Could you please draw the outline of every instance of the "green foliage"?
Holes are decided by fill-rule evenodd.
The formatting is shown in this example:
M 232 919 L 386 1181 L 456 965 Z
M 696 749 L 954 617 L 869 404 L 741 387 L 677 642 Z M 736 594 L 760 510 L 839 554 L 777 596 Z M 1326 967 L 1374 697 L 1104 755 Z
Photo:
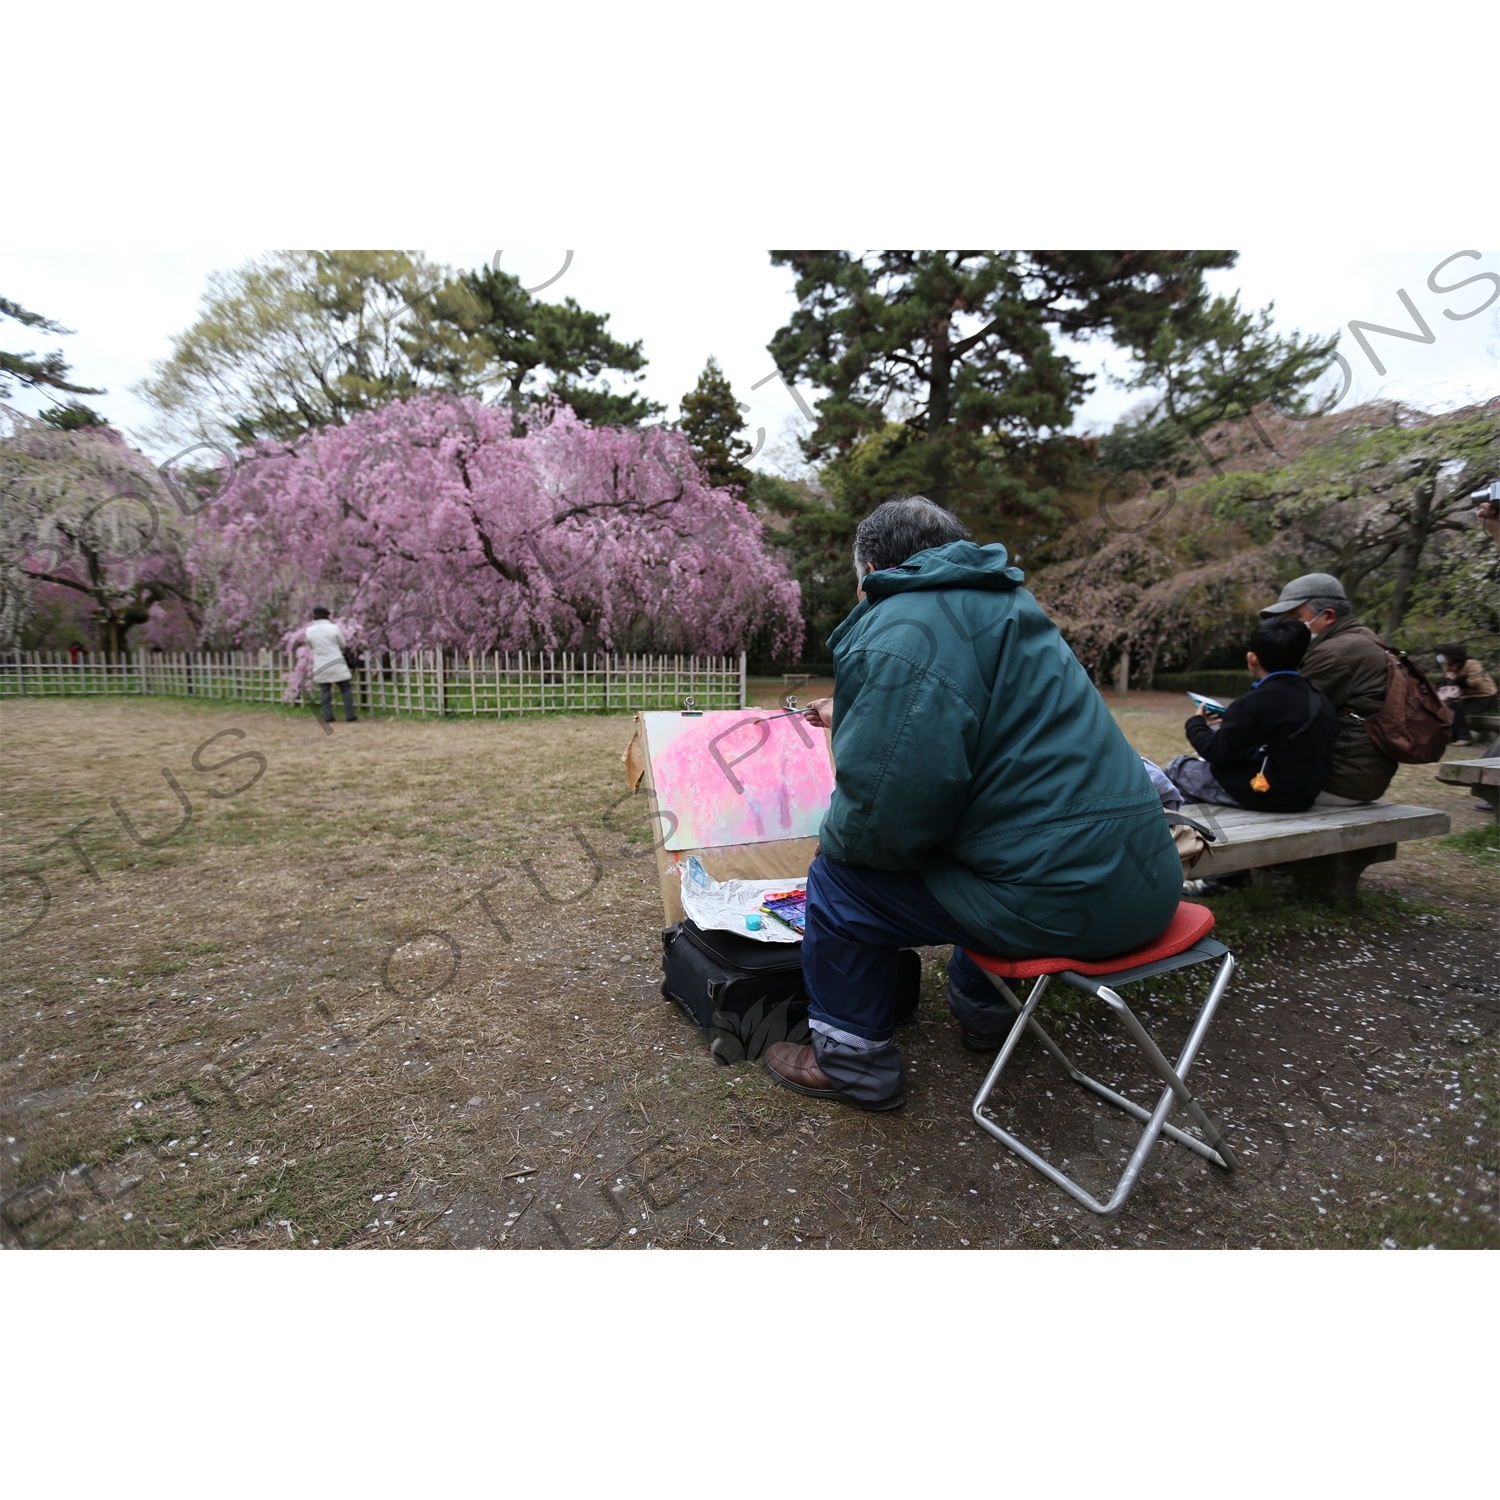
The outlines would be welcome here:
M 418 255 L 384 251 L 332 252 L 285 251 L 262 257 L 232 271 L 212 274 L 197 322 L 173 340 L 173 352 L 137 390 L 162 413 L 161 432 L 173 438 L 251 443 L 259 436 L 288 442 L 309 429 L 343 423 L 350 416 L 415 392 L 420 380 L 410 351 L 412 308 L 445 283 L 445 272 Z
M 799 307 L 769 346 L 785 379 L 806 379 L 830 393 L 819 402 L 817 423 L 802 445 L 807 458 L 824 461 L 823 483 L 856 519 L 894 495 L 919 491 L 954 510 L 985 517 L 1051 511 L 1055 488 L 1087 453 L 1084 441 L 1065 432 L 1091 384 L 1090 376 L 1056 347 L 1055 335 L 1107 334 L 1132 351 L 1152 348 L 1166 324 L 1202 317 L 1204 271 L 1234 264 L 1233 252 L 1070 252 L 892 251 L 864 256 L 834 251 L 779 251 L 771 260 L 795 269 Z
M 1307 389 L 1328 370 L 1339 336 L 1320 339 L 1274 333 L 1272 325 L 1274 302 L 1256 314 L 1241 309 L 1237 296 L 1215 298 L 1208 306 L 1192 314 L 1163 322 L 1140 353 L 1135 373 L 1122 383 L 1129 389 L 1151 389 L 1156 399 L 1134 422 L 1119 424 L 1099 445 L 1101 463 L 1118 472 L 1166 467 L 1183 460 L 1195 438 L 1209 427 L 1234 415 L 1244 417 L 1265 402 L 1296 416 L 1307 413 Z
M 1437 646 L 1454 638 L 1468 641 L 1471 651 L 1493 666 L 1500 660 L 1500 594 L 1497 589 L 1495 544 L 1478 526 L 1443 539 L 1445 544 L 1424 555 L 1422 573 L 1416 580 L 1412 591 L 1411 609 L 1399 634 L 1407 647 Z
M 45 409 L 38 414 L 40 420 L 60 431 L 73 431 L 93 427 L 100 428 L 109 426 L 107 418 L 81 403 L 74 402 Z
M 1444 837 L 1440 842 L 1444 847 L 1453 848 L 1476 859 L 1482 864 L 1493 867 L 1500 866 L 1500 823 L 1491 818 L 1483 824 L 1460 833 Z
M 1202 667 L 1236 664 L 1260 610 L 1292 576 L 1319 570 L 1339 577 L 1363 620 L 1410 650 L 1429 652 L 1443 639 L 1464 638 L 1479 658 L 1493 661 L 1500 639 L 1493 546 L 1473 519 L 1467 496 L 1500 470 L 1500 402 L 1437 416 L 1383 403 L 1305 422 L 1275 416 L 1263 407 L 1256 421 L 1224 424 L 1204 434 L 1211 457 L 1186 478 L 1158 471 L 1106 484 L 1096 513 L 1082 516 L 1031 559 L 1030 586 L 1059 624 L 1079 659 L 1102 680 L 1128 650 L 1134 680 L 1186 671 L 1196 684 Z
M 1098 459 L 1101 467 L 1115 474 L 1144 472 L 1176 474 L 1183 466 L 1190 442 L 1187 432 L 1179 424 L 1169 421 L 1147 421 L 1119 421 L 1111 431 L 1098 440 Z
M 645 364 L 639 344 L 623 345 L 606 334 L 607 316 L 583 311 L 572 299 L 553 305 L 530 298 L 515 278 L 489 268 L 458 275 L 412 251 L 285 251 L 211 277 L 199 317 L 138 392 L 162 413 L 162 436 L 248 443 L 260 436 L 284 442 L 424 390 L 437 389 L 477 397 L 498 386 L 502 398 L 518 409 L 546 395 L 567 401 L 586 421 L 616 423 L 638 421 L 660 409 L 636 396 L 591 384 L 606 368 L 637 376 Z
M 590 384 L 610 369 L 638 379 L 647 364 L 639 342 L 622 344 L 607 333 L 608 315 L 585 311 L 570 297 L 557 304 L 536 300 L 520 286 L 519 279 L 488 266 L 463 274 L 456 288 L 446 289 L 433 300 L 432 322 L 442 335 L 427 346 L 433 352 L 459 349 L 462 357 L 452 365 L 454 381 L 461 384 L 465 358 L 479 383 L 465 387 L 471 395 L 490 385 L 501 385 L 506 400 L 517 409 L 545 393 L 570 405 L 578 416 L 595 426 L 633 426 L 664 410 L 635 392 Z
M 1058 493 L 1081 478 L 1094 443 L 1067 431 L 1093 379 L 1058 347 L 1057 337 L 1107 336 L 1134 357 L 1160 359 L 1202 345 L 1210 330 L 1228 338 L 1244 319 L 1234 304 L 1209 303 L 1202 279 L 1208 270 L 1234 265 L 1233 251 L 1071 252 L 894 251 L 864 256 L 832 251 L 778 251 L 771 260 L 794 269 L 799 307 L 769 346 L 784 379 L 806 380 L 827 392 L 801 448 L 819 467 L 820 490 L 765 500 L 784 520 L 783 540 L 803 587 L 811 650 L 854 600 L 844 581 L 854 527 L 875 505 L 901 494 L 923 493 L 967 518 L 978 540 L 1005 539 L 1015 555 L 1064 519 Z M 1193 378 L 1222 397 L 1259 398 L 1262 387 L 1244 385 L 1257 361 L 1220 359 L 1217 369 L 1200 352 Z M 1150 435 L 1166 459 L 1176 446 Z M 1264 335 L 1266 315 L 1249 323 Z
M 682 398 L 680 427 L 690 443 L 708 482 L 715 487 L 746 487 L 753 477 L 742 461 L 751 453 L 750 445 L 737 436 L 745 424 L 730 384 L 714 358 L 710 356 L 694 389 Z
M 1412 607 L 1420 598 L 1427 625 L 1442 633 L 1494 634 L 1500 626 L 1492 589 L 1485 601 L 1484 560 L 1494 555 L 1469 513 L 1468 493 L 1500 473 L 1500 404 L 1493 404 L 1435 418 L 1400 407 L 1370 407 L 1366 420 L 1333 429 L 1329 441 L 1311 447 L 1282 467 L 1252 477 L 1238 473 L 1204 487 L 1204 499 L 1217 518 L 1247 523 L 1254 533 L 1285 542 L 1318 569 L 1339 576 L 1351 598 L 1389 635 L 1425 634 L 1422 617 L 1407 623 Z
M 826 638 L 857 602 L 853 560 L 854 516 L 829 495 L 802 481 L 790 481 L 760 472 L 754 473 L 745 496 L 765 524 L 765 540 L 783 553 L 787 566 L 801 587 L 805 660 L 811 663 L 827 662 Z
M 12 380 L 23 388 L 38 389 L 52 389 L 77 394 L 103 394 L 103 390 L 72 384 L 66 378 L 70 368 L 59 350 L 38 358 L 33 351 L 17 353 L 0 350 L 0 398 L 12 395 Z M 7 318 L 24 326 L 44 332 L 66 336 L 73 332 L 40 314 L 30 311 L 12 300 L 0 296 L 0 318 Z

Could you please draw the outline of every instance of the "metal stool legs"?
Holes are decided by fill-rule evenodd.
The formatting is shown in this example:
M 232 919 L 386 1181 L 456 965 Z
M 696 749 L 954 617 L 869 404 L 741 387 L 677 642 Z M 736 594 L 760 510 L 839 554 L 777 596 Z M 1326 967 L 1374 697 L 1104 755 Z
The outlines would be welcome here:
M 971 1112 L 976 1123 L 1074 1199 L 1097 1214 L 1110 1216 L 1118 1211 L 1135 1186 L 1146 1159 L 1161 1135 L 1231 1172 L 1239 1166 L 1222 1133 L 1201 1108 L 1184 1081 L 1235 969 L 1232 955 L 1225 952 L 1206 1000 L 1174 1069 L 1122 998 L 1103 982 L 1068 972 L 1058 976 L 1071 987 L 1097 996 L 1122 1022 L 1164 1084 L 1162 1095 L 1151 1111 L 1079 1071 L 1033 1016 L 1052 976 L 1045 974 L 1035 981 L 1023 1005 L 1000 976 L 987 974 L 996 987 L 1020 1013 L 1007 1036 L 974 1101 Z M 1020 1039 L 1028 1028 L 1075 1082 L 1144 1125 L 1140 1137 L 1110 1198 L 1103 1204 L 1065 1174 L 984 1115 L 982 1111 Z M 1175 1102 L 1180 1102 L 1207 1139 L 1202 1141 L 1167 1123 L 1167 1116 Z

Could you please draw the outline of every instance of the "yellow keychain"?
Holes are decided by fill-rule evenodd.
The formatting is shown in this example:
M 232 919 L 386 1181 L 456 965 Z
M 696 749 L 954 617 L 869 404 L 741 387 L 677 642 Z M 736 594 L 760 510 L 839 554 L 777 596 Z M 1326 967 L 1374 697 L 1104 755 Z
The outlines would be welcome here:
M 1261 768 L 1249 783 L 1251 789 L 1259 793 L 1264 793 L 1270 791 L 1270 784 L 1264 773 L 1269 758 L 1268 754 L 1263 760 Z

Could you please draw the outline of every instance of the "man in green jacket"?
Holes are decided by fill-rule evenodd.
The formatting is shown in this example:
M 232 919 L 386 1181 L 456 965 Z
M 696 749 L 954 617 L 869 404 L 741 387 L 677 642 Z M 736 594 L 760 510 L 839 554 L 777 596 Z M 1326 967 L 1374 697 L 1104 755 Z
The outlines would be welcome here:
M 1359 622 L 1339 580 L 1331 574 L 1315 573 L 1295 578 L 1284 587 L 1278 600 L 1260 611 L 1261 617 L 1288 614 L 1307 623 L 1313 638 L 1299 669 L 1302 676 L 1328 698 L 1339 716 L 1340 729 L 1331 770 L 1318 800 L 1323 803 L 1358 803 L 1376 800 L 1385 793 L 1399 766 L 1375 746 L 1365 726 L 1385 705 L 1388 666 L 1386 652 L 1373 631 Z
M 1157 792 L 1092 683 L 999 545 L 971 545 L 958 519 L 921 497 L 886 502 L 860 523 L 854 544 L 860 603 L 829 639 L 835 662 L 835 698 L 810 716 L 832 728 L 836 783 L 809 878 L 803 962 L 812 1045 L 776 1044 L 765 1055 L 772 1076 L 798 1092 L 875 1110 L 904 1103 L 905 1071 L 893 1038 L 897 959 L 901 948 L 952 943 L 948 997 L 967 1047 L 997 1049 L 1014 1015 L 963 949 L 1015 957 L 1107 958 L 1151 941 L 1166 928 L 1179 903 L 1182 871 Z

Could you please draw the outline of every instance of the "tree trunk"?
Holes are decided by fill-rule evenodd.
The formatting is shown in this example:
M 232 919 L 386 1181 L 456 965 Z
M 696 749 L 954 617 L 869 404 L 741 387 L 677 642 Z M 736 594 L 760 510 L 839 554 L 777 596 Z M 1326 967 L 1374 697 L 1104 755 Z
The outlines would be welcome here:
M 1128 694 L 1131 656 L 1129 644 L 1121 648 L 1120 654 L 1115 667 L 1114 682 L 1116 692 L 1122 696 Z
M 1399 630 L 1409 606 L 1410 592 L 1416 579 L 1422 553 L 1433 525 L 1432 503 L 1436 490 L 1436 477 L 1423 481 L 1414 498 L 1414 505 L 1402 543 L 1395 584 L 1386 624 L 1387 636 L 1393 635 Z
M 950 350 L 951 318 L 944 317 L 933 329 L 931 345 L 927 434 L 929 482 L 929 498 L 939 505 L 946 506 L 948 490 L 947 459 L 945 446 L 942 440 L 949 418 L 951 402 L 952 361 Z

